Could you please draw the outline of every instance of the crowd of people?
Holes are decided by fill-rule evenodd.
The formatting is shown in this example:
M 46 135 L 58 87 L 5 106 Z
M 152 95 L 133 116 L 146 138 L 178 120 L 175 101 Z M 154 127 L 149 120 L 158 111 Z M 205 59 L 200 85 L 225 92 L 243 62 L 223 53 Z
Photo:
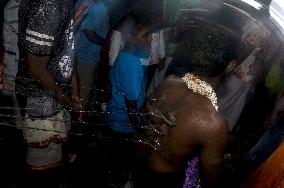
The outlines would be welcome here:
M 284 57 L 282 53 L 283 47 L 282 34 L 271 21 L 268 11 L 270 1 L 262 0 L 262 10 L 252 10 L 244 6 L 242 12 L 228 1 L 216 1 L 209 2 L 211 9 L 205 10 L 201 3 L 199 9 L 185 1 L 179 1 L 182 7 L 173 15 L 167 15 L 168 0 L 59 0 L 6 0 L 1 2 L 0 53 L 0 147 L 3 154 L 0 158 L 0 163 L 5 174 L 0 182 L 0 187 L 48 188 L 63 187 L 134 188 L 178 188 L 219 187 L 274 188 L 284 186 L 283 145 L 284 132 L 283 119 L 284 82 L 282 71 Z

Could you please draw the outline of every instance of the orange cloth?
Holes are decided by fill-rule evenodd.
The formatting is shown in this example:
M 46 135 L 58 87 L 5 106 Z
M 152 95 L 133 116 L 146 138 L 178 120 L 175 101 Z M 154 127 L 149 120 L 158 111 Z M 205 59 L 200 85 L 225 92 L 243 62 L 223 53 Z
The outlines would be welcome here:
M 277 149 L 261 166 L 257 168 L 255 172 L 251 175 L 243 188 L 284 188 L 284 141 Z

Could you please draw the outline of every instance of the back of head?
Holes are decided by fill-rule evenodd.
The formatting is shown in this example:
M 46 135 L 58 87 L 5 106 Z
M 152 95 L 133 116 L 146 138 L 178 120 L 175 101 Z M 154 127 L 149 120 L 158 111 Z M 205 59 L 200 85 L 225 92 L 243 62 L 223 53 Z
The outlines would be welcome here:
M 114 28 L 115 28 L 119 27 L 122 23 L 129 19 L 133 19 L 136 24 L 146 25 L 147 26 L 152 25 L 157 27 L 161 27 L 162 23 L 163 13 L 163 5 L 162 0 L 136 0 L 136 2 L 131 4 L 132 5 L 122 17 Z
M 201 19 L 195 22 L 195 26 L 186 32 L 182 35 L 175 52 L 174 59 L 172 65 L 169 67 L 168 74 L 174 74 L 181 77 L 186 73 L 190 72 L 198 76 L 213 77 L 219 76 L 223 72 L 227 66 L 236 56 L 238 54 L 240 43 L 239 37 L 231 30 L 227 27 L 221 25 L 211 20 L 207 19 Z

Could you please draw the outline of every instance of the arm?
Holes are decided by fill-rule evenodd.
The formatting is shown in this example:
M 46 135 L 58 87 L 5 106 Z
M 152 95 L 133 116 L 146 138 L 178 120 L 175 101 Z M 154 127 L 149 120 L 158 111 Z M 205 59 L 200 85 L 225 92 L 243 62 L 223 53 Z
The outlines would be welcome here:
M 73 72 L 72 79 L 72 98 L 79 106 L 77 108 L 78 110 L 83 109 L 82 101 L 79 97 L 79 93 L 78 93 L 79 91 L 77 75 L 77 71 L 76 68 Z M 74 115 L 76 119 L 77 119 L 79 123 L 83 123 L 83 112 L 79 111 L 80 112 L 75 112 Z
M 202 139 L 201 144 L 202 148 L 201 149 L 200 161 L 201 167 L 200 165 L 201 173 L 201 179 L 202 187 L 220 187 L 220 183 L 219 181 L 220 177 L 220 173 L 222 165 L 223 158 L 225 146 L 226 146 L 228 134 L 228 130 L 227 123 L 223 121 L 220 121 L 220 123 L 213 123 L 210 128 L 212 129 L 208 130 L 204 130 L 205 133 L 201 133 L 203 134 L 201 138 Z
M 28 54 L 27 59 L 27 63 L 28 75 L 29 75 L 31 79 L 35 80 L 40 86 L 43 90 L 47 92 L 52 96 L 60 103 L 65 106 L 71 108 L 80 108 L 80 104 L 70 97 L 68 96 L 63 96 L 62 90 L 55 80 L 52 75 L 48 72 L 47 67 L 49 60 L 49 56 L 36 56 L 32 54 Z
M 108 15 L 107 12 L 107 8 L 102 8 L 102 7 L 98 9 L 96 5 L 92 3 L 86 6 L 88 6 L 88 7 L 85 14 L 86 15 L 83 21 L 80 29 L 86 36 L 89 41 L 93 43 L 98 45 L 103 46 L 105 42 L 105 38 L 104 38 L 97 34 L 98 31 L 100 31 L 104 24 L 109 24 L 105 22 L 107 22 L 107 18 L 104 16 Z
M 80 106 L 77 102 L 73 100 L 71 96 L 63 96 L 62 90 L 61 86 L 57 84 L 57 81 L 48 70 L 48 66 L 50 58 L 50 55 L 54 49 L 55 40 L 57 35 L 58 30 L 61 24 L 60 20 L 61 16 L 60 11 L 61 7 L 60 4 L 53 2 L 49 2 L 42 0 L 38 0 L 34 2 L 38 5 L 36 6 L 30 6 L 30 12 L 27 17 L 23 20 L 18 20 L 21 22 L 26 22 L 27 28 L 22 39 L 23 47 L 28 53 L 26 58 L 27 68 L 27 73 L 31 79 L 35 80 L 42 89 L 44 91 L 51 95 L 55 100 L 69 108 L 76 108 Z M 41 10 L 47 10 L 42 12 Z
M 104 45 L 105 41 L 105 39 L 101 37 L 93 30 L 85 29 L 83 32 L 85 33 L 89 41 L 93 43 L 101 46 Z
M 86 14 L 86 12 L 88 8 L 88 6 L 84 4 L 85 5 L 81 5 L 79 9 L 75 12 L 75 19 L 74 26 L 76 29 L 77 30 L 82 22 Z
M 79 90 L 78 85 L 77 72 L 76 68 L 73 72 L 72 79 L 72 97 L 77 98 L 79 98 L 79 93 L 78 95 Z
M 125 101 L 126 105 L 128 114 L 129 121 L 132 127 L 135 131 L 140 131 L 138 130 L 139 124 L 139 120 L 138 116 L 139 117 L 137 113 L 139 112 L 138 108 L 137 107 L 137 102 L 134 100 L 127 100 Z

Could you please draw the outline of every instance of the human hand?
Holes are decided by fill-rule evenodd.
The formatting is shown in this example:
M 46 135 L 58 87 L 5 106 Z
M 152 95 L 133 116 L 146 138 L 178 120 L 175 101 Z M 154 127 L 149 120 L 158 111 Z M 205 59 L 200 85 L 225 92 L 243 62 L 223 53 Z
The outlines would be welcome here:
M 83 120 L 83 110 L 82 112 L 83 108 L 83 103 L 82 99 L 81 99 L 77 97 L 73 97 L 73 101 L 74 107 L 78 110 L 76 111 L 75 111 L 73 115 L 74 115 L 75 119 L 80 123 L 81 123 L 85 122 Z
M 62 99 L 62 103 L 66 109 L 73 112 L 73 117 L 74 115 L 75 119 L 77 119 L 79 123 L 82 123 L 83 121 L 83 111 L 82 113 L 83 107 L 82 100 L 77 97 L 75 97 L 63 96 Z
M 264 123 L 264 128 L 267 129 L 271 128 L 273 121 L 275 121 L 277 119 L 278 115 L 278 111 L 276 110 L 275 110 L 269 114 Z

